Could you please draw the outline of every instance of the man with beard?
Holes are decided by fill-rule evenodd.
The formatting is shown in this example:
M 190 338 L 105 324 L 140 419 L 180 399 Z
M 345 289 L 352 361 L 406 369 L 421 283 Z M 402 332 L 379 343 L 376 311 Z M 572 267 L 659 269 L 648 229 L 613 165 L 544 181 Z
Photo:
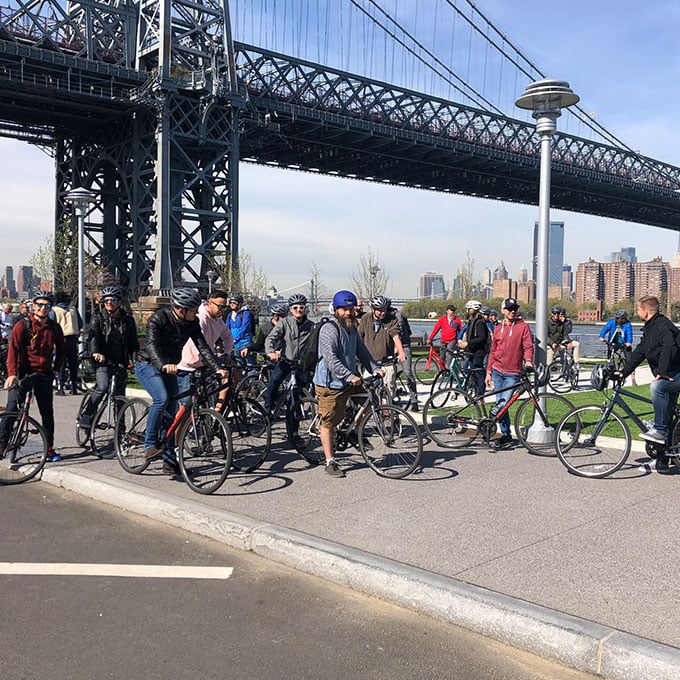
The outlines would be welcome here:
M 319 360 L 316 367 L 313 380 L 318 401 L 318 411 L 321 418 L 320 437 L 326 461 L 325 469 L 331 476 L 340 478 L 345 476 L 344 470 L 340 469 L 334 457 L 335 428 L 344 420 L 347 398 L 361 390 L 361 379 L 357 371 L 357 356 L 365 368 L 370 368 L 371 372 L 378 372 L 378 367 L 358 334 L 356 313 L 357 297 L 352 291 L 340 290 L 333 297 L 333 319 L 322 326 L 319 332 L 318 349 Z

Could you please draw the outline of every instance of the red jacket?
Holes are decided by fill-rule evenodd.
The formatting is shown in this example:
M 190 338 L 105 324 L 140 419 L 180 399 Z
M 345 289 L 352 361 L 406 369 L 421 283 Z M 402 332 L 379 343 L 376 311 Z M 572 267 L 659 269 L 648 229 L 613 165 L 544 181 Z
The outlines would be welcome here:
M 447 314 L 438 319 L 438 320 L 428 338 L 428 343 L 432 342 L 433 338 L 436 336 L 437 332 L 441 330 L 441 337 L 442 343 L 446 344 L 457 340 L 458 335 L 462 328 L 462 324 L 461 319 L 454 314 L 449 322 Z
M 46 374 L 52 373 L 53 352 L 57 352 L 54 362 L 54 370 L 58 371 L 63 363 L 65 355 L 65 343 L 63 333 L 57 323 L 49 320 L 42 325 L 37 322 L 33 314 L 29 314 L 29 319 L 32 324 L 32 330 L 28 332 L 24 321 L 20 318 L 13 327 L 8 349 L 7 367 L 8 375 L 20 377 L 28 373 L 35 372 Z
M 530 328 L 524 321 L 520 320 L 508 324 L 505 320 L 495 327 L 492 338 L 492 342 L 487 367 L 487 375 L 491 373 L 494 368 L 502 374 L 519 375 L 524 362 L 533 362 L 534 346 Z

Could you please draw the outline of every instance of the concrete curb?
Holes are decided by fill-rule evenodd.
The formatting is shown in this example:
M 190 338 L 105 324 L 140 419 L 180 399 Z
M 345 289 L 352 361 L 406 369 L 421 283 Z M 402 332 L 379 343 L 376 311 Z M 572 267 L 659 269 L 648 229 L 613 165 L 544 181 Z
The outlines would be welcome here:
M 211 508 L 199 502 L 183 500 L 169 494 L 137 486 L 133 483 L 114 479 L 95 472 L 46 469 L 43 473 L 43 481 L 76 493 L 261 556 L 364 593 L 375 596 L 476 632 L 584 672 L 593 673 L 612 680 L 676 680 L 680 675 L 680 649 L 634 636 L 627 633 L 424 570 L 292 530 Z

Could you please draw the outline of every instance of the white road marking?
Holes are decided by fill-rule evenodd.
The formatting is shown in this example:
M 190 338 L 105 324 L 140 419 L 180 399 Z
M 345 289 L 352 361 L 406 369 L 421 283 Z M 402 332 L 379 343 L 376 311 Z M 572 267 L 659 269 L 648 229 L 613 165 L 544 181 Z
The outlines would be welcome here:
M 24 563 L 0 562 L 0 575 L 31 575 L 40 576 L 47 575 L 70 576 L 99 576 L 145 578 L 177 578 L 200 579 L 228 579 L 232 574 L 234 568 L 226 567 L 180 566 L 164 565 L 59 563 Z

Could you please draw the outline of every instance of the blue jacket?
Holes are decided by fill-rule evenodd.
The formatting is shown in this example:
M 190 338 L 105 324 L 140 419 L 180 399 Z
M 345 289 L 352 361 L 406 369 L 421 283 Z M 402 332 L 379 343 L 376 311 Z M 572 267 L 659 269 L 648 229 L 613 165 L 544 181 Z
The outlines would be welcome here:
M 615 318 L 611 318 L 607 323 L 602 330 L 599 336 L 601 339 L 606 338 L 607 342 L 617 344 L 632 344 L 633 340 L 632 325 L 630 321 L 626 321 L 623 325 L 618 325 Z
M 240 350 L 248 347 L 253 343 L 252 322 L 252 313 L 245 306 L 236 313 L 236 317 L 232 318 L 232 312 L 229 312 L 226 321 L 226 326 L 230 329 L 234 339 L 234 350 Z

